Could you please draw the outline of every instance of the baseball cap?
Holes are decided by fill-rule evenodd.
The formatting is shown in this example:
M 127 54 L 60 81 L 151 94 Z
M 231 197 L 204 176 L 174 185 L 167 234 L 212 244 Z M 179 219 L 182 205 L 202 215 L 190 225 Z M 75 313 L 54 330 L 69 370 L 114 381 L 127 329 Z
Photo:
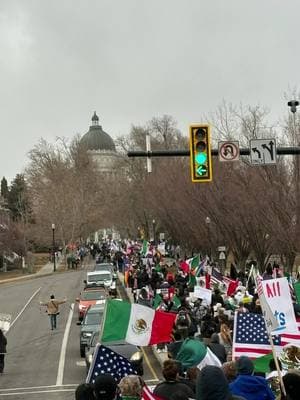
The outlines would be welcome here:
M 111 400 L 115 398 L 117 388 L 117 384 L 114 378 L 109 374 L 101 374 L 95 379 L 94 388 L 96 399 Z

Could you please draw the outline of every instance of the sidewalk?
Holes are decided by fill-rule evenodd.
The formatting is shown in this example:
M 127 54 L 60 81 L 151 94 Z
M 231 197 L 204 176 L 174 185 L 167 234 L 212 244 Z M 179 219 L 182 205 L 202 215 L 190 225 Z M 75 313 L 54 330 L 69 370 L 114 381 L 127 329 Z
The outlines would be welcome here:
M 35 278 L 42 276 L 44 276 L 51 275 L 54 271 L 54 266 L 53 262 L 48 262 L 41 268 L 35 273 L 30 274 L 26 274 L 19 276 L 11 278 L 5 278 L 5 272 L 1 273 L 0 276 L 0 284 L 5 283 L 30 279 Z M 57 261 L 56 265 L 56 269 L 57 269 L 61 266 L 63 262 L 63 258 L 62 257 Z
M 153 344 L 152 349 L 154 354 L 156 358 L 162 367 L 164 361 L 168 359 L 168 355 L 167 352 L 158 352 L 155 344 L 154 346 Z M 124 275 L 120 272 L 118 272 L 118 278 L 123 288 L 127 295 L 129 301 L 132 303 L 134 302 L 132 291 L 130 288 L 126 288 L 124 284 Z

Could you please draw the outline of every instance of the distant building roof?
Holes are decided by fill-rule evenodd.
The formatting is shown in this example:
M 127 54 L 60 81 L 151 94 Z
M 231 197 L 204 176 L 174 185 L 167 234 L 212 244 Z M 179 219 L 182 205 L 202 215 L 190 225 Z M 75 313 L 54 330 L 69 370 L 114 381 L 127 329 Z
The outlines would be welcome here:
M 81 143 L 89 150 L 97 150 L 116 151 L 114 142 L 110 135 L 103 131 L 101 126 L 99 124 L 99 118 L 95 111 L 92 117 L 92 124 L 89 129 L 89 130 L 81 139 Z

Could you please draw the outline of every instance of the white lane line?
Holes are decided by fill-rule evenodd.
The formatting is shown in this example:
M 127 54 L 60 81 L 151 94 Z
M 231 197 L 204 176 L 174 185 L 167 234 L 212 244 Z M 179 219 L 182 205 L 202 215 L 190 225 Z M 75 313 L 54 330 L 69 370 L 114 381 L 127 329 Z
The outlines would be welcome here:
M 2 388 L 1 387 L 0 392 L 13 391 L 24 391 L 34 389 L 43 389 L 50 388 L 57 389 L 57 386 L 55 385 L 47 385 L 45 386 L 34 386 L 26 387 L 8 388 Z M 78 383 L 74 384 L 66 384 L 60 386 L 62 387 L 72 387 L 76 388 L 78 385 Z
M 61 386 L 63 382 L 63 377 L 65 361 L 67 344 L 70 331 L 71 324 L 74 310 L 74 304 L 71 304 L 71 308 L 69 314 L 65 330 L 63 339 L 62 344 L 59 362 L 58 371 L 57 375 L 56 386 Z
M 36 291 L 30 298 L 19 313 L 10 325 L 10 328 L 9 329 L 13 328 L 12 327 L 24 311 L 28 305 L 31 301 L 41 289 L 41 286 L 40 288 L 36 290 Z
M 66 392 L 73 392 L 74 394 L 74 389 L 57 389 L 55 390 L 49 390 L 41 391 L 23 392 L 5 393 L 0 393 L 0 397 L 3 396 L 11 396 L 22 395 L 22 396 L 30 394 L 32 395 L 33 394 L 51 393 Z

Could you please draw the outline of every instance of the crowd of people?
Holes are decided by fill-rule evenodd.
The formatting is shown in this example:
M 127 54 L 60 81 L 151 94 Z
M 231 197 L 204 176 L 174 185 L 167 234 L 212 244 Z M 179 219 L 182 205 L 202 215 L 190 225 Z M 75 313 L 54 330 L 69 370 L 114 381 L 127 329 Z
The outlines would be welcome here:
M 124 275 L 124 285 L 131 290 L 134 302 L 149 307 L 167 312 L 176 313 L 176 316 L 171 343 L 159 343 L 155 351 L 167 353 L 162 368 L 164 380 L 155 387 L 153 393 L 160 400 L 185 400 L 189 398 L 200 400 L 217 400 L 240 399 L 250 400 L 299 399 L 300 387 L 300 360 L 293 365 L 294 370 L 283 371 L 283 379 L 286 396 L 284 396 L 273 358 L 270 362 L 270 370 L 268 374 L 256 374 L 252 360 L 245 355 L 233 361 L 232 357 L 234 313 L 262 313 L 254 282 L 245 274 L 234 276 L 237 284 L 232 293 L 228 294 L 221 285 L 211 284 L 212 293 L 211 302 L 192 295 L 194 285 L 201 286 L 206 280 L 207 272 L 216 266 L 206 262 L 199 274 L 192 281 L 191 274 L 181 267 L 182 260 L 176 255 L 176 259 L 167 265 L 160 252 L 153 249 L 150 255 L 141 253 L 141 247 L 135 244 L 128 248 L 128 243 L 124 251 L 112 252 L 110 258 Z M 140 377 L 132 376 L 125 377 L 118 383 L 107 376 L 99 376 L 94 385 L 83 384 L 77 388 L 76 399 L 142 399 L 144 383 Z M 203 365 L 199 369 L 200 352 L 205 353 L 209 349 L 218 361 L 215 365 Z M 274 269 L 277 277 L 280 273 L 278 266 L 268 265 L 261 279 L 274 279 Z M 299 312 L 295 300 L 295 313 Z M 198 350 L 194 352 L 195 342 Z

